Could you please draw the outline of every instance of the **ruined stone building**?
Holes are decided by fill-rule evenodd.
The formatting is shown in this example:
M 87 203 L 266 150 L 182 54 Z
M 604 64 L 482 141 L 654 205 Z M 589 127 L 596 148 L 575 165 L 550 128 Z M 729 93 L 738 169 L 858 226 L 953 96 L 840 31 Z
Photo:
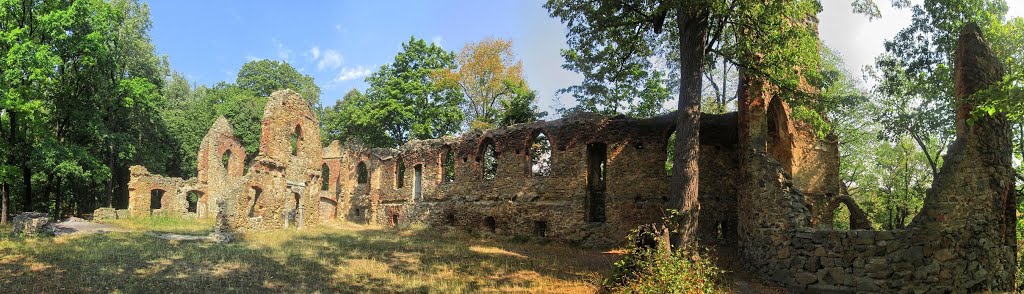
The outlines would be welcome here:
M 157 212 L 219 218 L 220 223 L 235 231 L 299 227 L 335 219 L 389 226 L 417 223 L 455 227 L 507 236 L 522 236 L 590 247 L 620 246 L 629 232 L 640 225 L 661 222 L 668 198 L 671 169 L 665 167 L 674 125 L 674 114 L 645 119 L 585 114 L 432 140 L 414 140 L 394 149 L 373 149 L 333 142 L 322 148 L 317 118 L 306 101 L 287 89 L 272 94 L 264 112 L 260 150 L 250 167 L 244 166 L 245 150 L 225 119 L 215 121 L 198 152 L 198 178 L 186 180 L 153 175 L 140 166 L 132 167 L 128 210 L 107 213 L 146 215 Z M 789 106 L 776 96 L 778 89 L 757 80 L 743 80 L 737 113 L 702 116 L 700 135 L 700 216 L 720 244 L 733 245 L 755 271 L 796 291 L 939 292 L 1012 291 L 1015 265 L 1013 177 L 1009 126 L 1002 116 L 980 118 L 973 124 L 963 124 L 971 104 L 966 97 L 999 79 L 1002 74 L 975 26 L 962 33 L 956 68 L 957 97 L 961 102 L 957 137 L 919 215 L 906 230 L 874 231 L 856 203 L 840 190 L 838 146 L 834 138 L 819 139 L 809 125 L 791 119 Z M 852 230 L 832 230 L 833 212 L 842 204 L 850 208 Z

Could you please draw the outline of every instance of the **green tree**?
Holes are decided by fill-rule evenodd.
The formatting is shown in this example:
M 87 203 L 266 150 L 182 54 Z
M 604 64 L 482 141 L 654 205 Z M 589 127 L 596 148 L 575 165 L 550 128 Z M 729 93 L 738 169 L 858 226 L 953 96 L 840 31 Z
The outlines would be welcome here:
M 92 210 L 98 204 L 111 202 L 110 196 L 126 192 L 127 166 L 132 163 L 143 163 L 159 169 L 166 165 L 165 129 L 155 114 L 163 102 L 159 91 L 166 73 L 166 64 L 154 52 L 147 33 L 151 25 L 147 6 L 137 1 L 114 1 L 84 0 L 80 1 L 0 1 L 0 53 L 4 70 L 0 90 L 6 95 L 0 102 L 8 128 L 5 145 L 11 155 L 4 154 L 1 192 L 7 199 L 18 189 L 23 210 L 48 211 L 56 216 Z M 16 188 L 11 186 L 16 177 L 22 184 Z
M 455 55 L 434 44 L 429 44 L 423 40 L 411 37 L 409 41 L 402 44 L 402 51 L 398 53 L 392 63 L 384 65 L 376 72 L 365 79 L 369 86 L 366 95 L 367 99 L 358 105 L 359 114 L 355 120 L 365 126 L 372 122 L 379 123 L 380 129 L 366 130 L 372 133 L 362 135 L 368 140 L 363 142 L 372 146 L 398 146 L 410 139 L 424 139 L 441 137 L 458 131 L 464 118 L 464 114 L 460 108 L 463 102 L 463 95 L 458 88 L 443 85 L 432 78 L 439 71 L 456 67 Z
M 534 122 L 547 115 L 547 112 L 539 111 L 535 104 L 536 96 L 536 92 L 525 87 L 517 87 L 513 85 L 509 85 L 512 91 L 512 95 L 507 99 L 501 101 L 501 107 L 502 111 L 498 113 L 497 122 L 502 126 L 510 126 L 516 124 Z
M 467 124 L 473 129 L 485 129 L 494 127 L 499 121 L 505 110 L 505 106 L 511 103 L 523 103 L 521 92 L 529 92 L 522 76 L 522 62 L 516 58 L 512 50 L 512 41 L 506 39 L 488 38 L 479 42 L 466 44 L 456 57 L 457 69 L 455 67 L 438 71 L 435 79 L 440 84 L 459 88 L 465 96 L 465 104 Z M 513 102 L 514 98 L 519 101 Z
M 268 97 L 275 91 L 285 89 L 293 89 L 309 102 L 313 109 L 319 109 L 321 104 L 320 101 L 321 89 L 315 83 L 313 77 L 299 73 L 296 69 L 286 62 L 269 60 L 264 59 L 260 60 L 250 61 L 244 64 L 238 73 L 235 83 L 239 88 L 250 91 L 255 95 L 259 97 Z
M 953 85 L 953 59 L 960 30 L 967 22 L 975 22 L 988 29 L 1000 26 L 1005 18 L 1007 6 L 1004 0 L 927 0 L 913 5 L 906 1 L 894 1 L 894 6 L 912 11 L 911 25 L 901 30 L 893 39 L 885 41 L 886 52 L 876 59 L 877 99 L 896 110 L 879 117 L 885 128 L 883 134 L 892 140 L 908 134 L 926 154 L 932 173 L 937 174 L 939 170 L 939 161 L 946 145 L 953 137 L 954 100 Z M 928 148 L 936 144 L 939 148 Z
M 618 91 L 649 90 L 652 83 L 662 86 L 661 76 L 651 60 L 656 56 L 676 72 L 679 89 L 674 166 L 670 207 L 680 209 L 680 238 L 674 244 L 692 244 L 698 234 L 699 204 L 697 196 L 700 110 L 703 74 L 708 54 L 721 56 L 744 68 L 744 75 L 764 79 L 784 89 L 798 89 L 802 76 L 814 81 L 817 59 L 817 38 L 813 31 L 803 24 L 821 10 L 818 2 L 810 0 L 760 1 L 748 0 L 714 1 L 617 1 L 549 0 L 545 5 L 551 14 L 569 25 L 568 48 L 563 54 L 567 61 L 565 68 L 584 74 L 583 84 L 566 90 L 585 97 L 580 101 L 584 106 L 607 105 L 612 109 L 631 104 L 631 97 L 642 97 L 644 103 L 661 104 L 660 95 L 617 94 Z M 800 102 L 795 95 L 787 98 L 793 102 Z M 724 42 L 734 37 L 737 42 Z

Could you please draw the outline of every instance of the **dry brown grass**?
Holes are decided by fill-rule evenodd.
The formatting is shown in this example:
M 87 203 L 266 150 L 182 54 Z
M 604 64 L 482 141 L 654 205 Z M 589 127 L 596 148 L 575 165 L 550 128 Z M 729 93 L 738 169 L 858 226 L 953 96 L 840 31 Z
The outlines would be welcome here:
M 531 292 L 586 293 L 595 292 L 618 255 L 557 245 L 545 245 L 479 237 L 460 231 L 440 231 L 420 227 L 394 229 L 344 224 L 330 224 L 300 231 L 286 230 L 261 232 L 240 236 L 243 240 L 225 245 L 187 242 L 173 243 L 142 234 L 144 220 L 134 220 L 124 226 L 138 230 L 134 232 L 48 238 L 15 238 L 8 235 L 9 230 L 0 231 L 0 286 L 1 292 L 274 292 L 413 292 L 436 293 L 497 292 Z M 207 226 L 201 223 L 191 226 L 164 220 L 150 223 L 152 230 L 205 233 Z

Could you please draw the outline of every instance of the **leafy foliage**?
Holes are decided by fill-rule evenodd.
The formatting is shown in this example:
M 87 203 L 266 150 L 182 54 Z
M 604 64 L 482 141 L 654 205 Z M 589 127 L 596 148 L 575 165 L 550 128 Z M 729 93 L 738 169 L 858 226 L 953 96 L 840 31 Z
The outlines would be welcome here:
M 648 248 L 640 248 L 634 245 L 630 245 L 624 257 L 615 263 L 613 275 L 605 283 L 613 293 L 720 293 L 724 291 L 721 287 L 724 271 L 716 267 L 710 259 L 691 260 L 691 252 L 683 251 L 668 252 L 665 248 L 652 249 Z M 629 244 L 635 244 L 636 239 L 640 236 L 636 230 L 630 235 Z
M 451 87 L 458 87 L 465 96 L 464 107 L 466 114 L 467 124 L 473 127 L 485 128 L 492 127 L 499 123 L 505 125 L 508 107 L 518 107 L 510 120 L 531 120 L 536 118 L 530 117 L 519 118 L 515 115 L 530 114 L 530 105 L 535 98 L 527 87 L 522 75 L 522 62 L 516 58 L 512 50 L 512 41 L 507 39 L 488 38 L 479 42 L 466 44 L 456 57 L 457 67 L 443 69 L 436 72 L 435 77 L 438 83 Z
M 321 90 L 315 83 L 311 76 L 302 74 L 286 62 L 269 60 L 264 59 L 248 62 L 242 66 L 238 73 L 235 83 L 239 88 L 250 91 L 257 97 L 269 97 L 274 91 L 286 89 L 291 89 L 297 92 L 302 97 L 308 101 L 313 109 L 320 109 L 320 100 Z
M 462 92 L 452 85 L 436 82 L 435 77 L 439 71 L 450 70 L 456 66 L 455 55 L 434 44 L 429 44 L 423 40 L 411 37 L 409 41 L 402 44 L 402 51 L 397 54 L 393 62 L 383 66 L 376 72 L 367 77 L 366 81 L 370 86 L 365 95 L 352 90 L 330 110 L 325 111 L 325 137 L 330 139 L 355 140 L 372 147 L 393 147 L 401 145 L 410 139 L 437 138 L 458 132 L 465 116 L 460 107 L 464 101 Z

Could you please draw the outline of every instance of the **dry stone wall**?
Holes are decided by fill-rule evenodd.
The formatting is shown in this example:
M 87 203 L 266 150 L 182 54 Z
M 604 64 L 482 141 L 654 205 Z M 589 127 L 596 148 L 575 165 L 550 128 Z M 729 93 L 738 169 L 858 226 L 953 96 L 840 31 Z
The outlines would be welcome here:
M 334 142 L 323 148 L 317 119 L 307 102 L 291 90 L 273 92 L 265 108 L 259 153 L 246 170 L 244 148 L 225 119 L 217 119 L 198 151 L 199 177 L 188 180 L 153 175 L 140 166 L 131 167 L 129 213 L 136 216 L 163 213 L 190 215 L 189 193 L 202 193 L 195 214 L 204 217 L 217 215 L 215 232 L 292 228 L 333 219 L 392 226 L 420 223 L 463 228 L 488 234 L 534 238 L 594 247 L 619 246 L 632 229 L 661 221 L 669 198 L 668 141 L 675 127 L 674 114 L 645 119 L 578 113 L 564 118 L 428 140 L 414 140 L 394 149 L 377 149 Z M 956 60 L 957 138 L 944 159 L 944 165 L 928 193 L 923 209 L 906 230 L 873 232 L 865 214 L 841 187 L 837 139 L 820 139 L 811 126 L 791 119 L 792 109 L 778 97 L 781 90 L 763 81 L 746 78 L 740 83 L 738 113 L 702 116 L 700 135 L 700 232 L 714 244 L 735 246 L 751 269 L 798 292 L 925 293 L 1003 292 L 1014 291 L 1016 218 L 1009 124 L 1002 114 L 977 118 L 972 124 L 965 123 L 972 108 L 982 102 L 975 94 L 1001 79 L 1002 71 L 975 25 L 962 32 Z M 852 231 L 830 230 L 834 211 L 842 204 L 850 208 Z M 95 214 L 118 217 L 123 213 L 106 209 Z
M 348 206 L 348 210 L 337 213 L 353 221 L 390 225 L 399 225 L 416 222 L 462 227 L 482 232 L 502 235 L 531 237 L 599 247 L 621 245 L 624 236 L 639 225 L 660 222 L 668 196 L 669 178 L 665 165 L 669 138 L 674 127 L 673 114 L 645 120 L 581 114 L 554 121 L 525 124 L 483 132 L 472 132 L 460 137 L 412 141 L 397 149 L 365 149 L 353 148 L 341 150 L 340 206 Z M 704 115 L 701 141 L 704 152 L 700 161 L 703 171 L 701 186 L 702 195 L 710 201 L 704 208 L 717 212 L 703 214 L 724 234 L 735 235 L 735 187 L 731 185 L 738 172 L 736 115 Z M 531 158 L 533 141 L 541 133 L 550 143 L 550 172 L 535 174 Z M 493 177 L 485 176 L 485 151 L 492 143 L 497 167 Z M 357 169 L 360 164 L 367 166 L 369 182 L 360 184 Z M 451 180 L 445 178 L 445 162 L 450 153 L 451 159 Z
M 792 188 L 794 182 L 786 168 L 757 141 L 745 140 L 742 170 L 745 180 L 739 193 L 738 210 L 751 213 L 740 219 L 740 250 L 754 269 L 798 292 L 869 293 L 952 293 L 1013 292 L 1015 279 L 1014 188 L 1009 126 L 1003 114 L 980 117 L 972 124 L 966 124 L 971 105 L 978 103 L 972 94 L 1000 80 L 1002 73 L 975 25 L 968 25 L 961 34 L 956 61 L 956 77 L 959 127 L 956 140 L 944 159 L 944 165 L 928 193 L 923 208 L 907 229 L 894 231 L 853 230 L 849 231 L 817 230 L 811 226 L 812 215 L 801 191 Z M 764 129 L 753 127 L 745 129 L 748 133 L 768 132 Z M 745 126 L 759 126 L 760 122 L 740 122 Z

